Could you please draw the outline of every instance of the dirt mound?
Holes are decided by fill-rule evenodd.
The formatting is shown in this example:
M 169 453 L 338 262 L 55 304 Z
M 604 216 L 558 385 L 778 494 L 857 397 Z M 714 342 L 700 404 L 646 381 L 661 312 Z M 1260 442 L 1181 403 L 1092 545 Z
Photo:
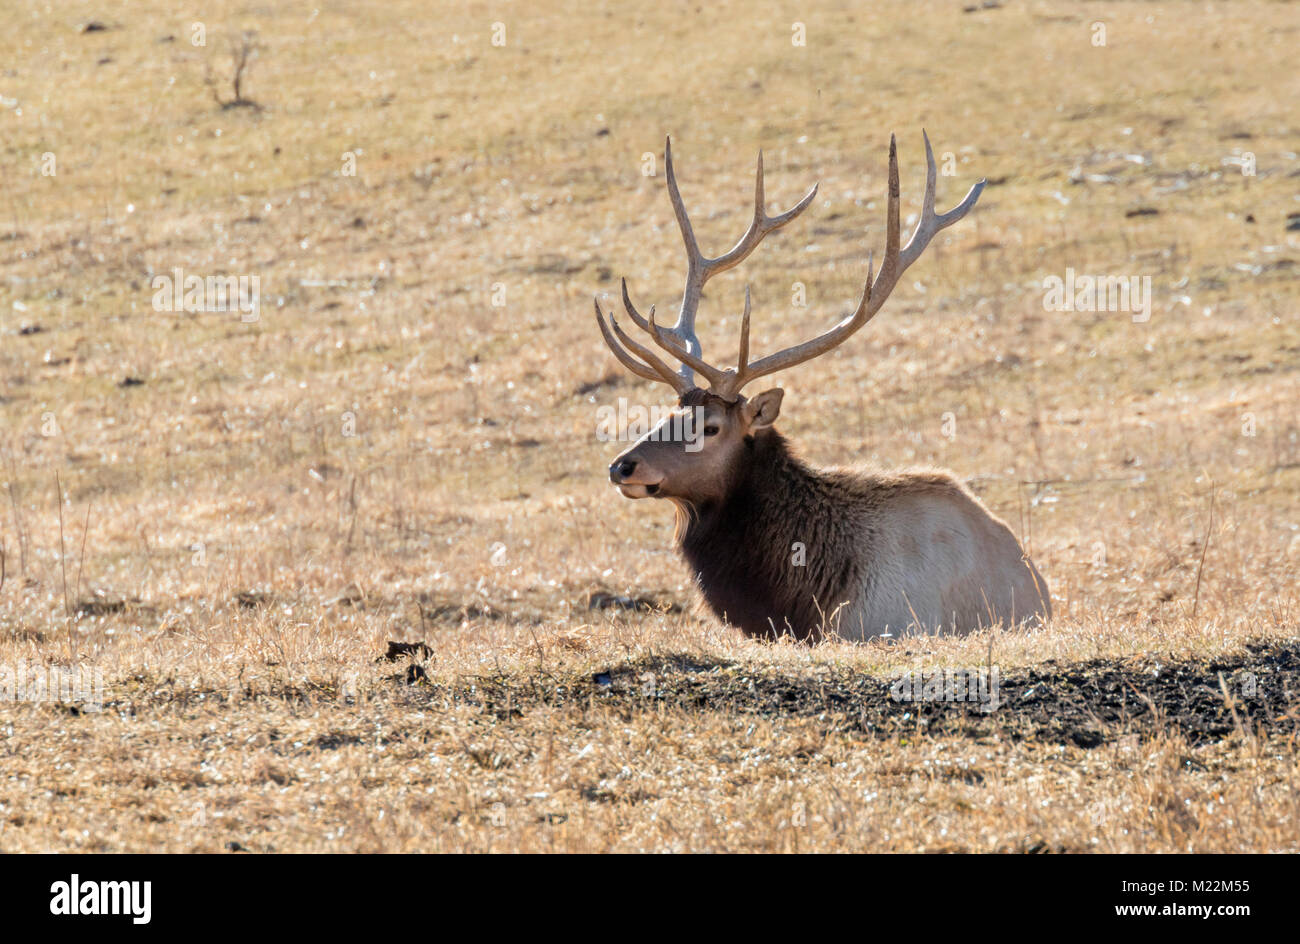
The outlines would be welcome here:
M 1300 641 L 1257 645 L 1231 656 L 1173 662 L 1147 657 L 1119 662 L 1095 661 L 999 672 L 985 699 L 945 700 L 918 696 L 916 700 L 900 700 L 900 679 L 827 666 L 797 674 L 766 674 L 736 663 L 672 657 L 641 661 L 582 677 L 540 675 L 528 678 L 484 677 L 456 687 L 429 686 L 433 699 L 479 705 L 503 719 L 521 715 L 534 707 L 578 702 L 619 707 L 630 711 L 675 708 L 772 717 L 786 715 L 817 717 L 834 727 L 880 738 L 905 739 L 928 734 L 1028 739 L 1093 748 L 1128 734 L 1150 735 L 1162 730 L 1180 731 L 1193 744 L 1222 739 L 1235 731 L 1259 734 L 1294 733 L 1300 724 Z

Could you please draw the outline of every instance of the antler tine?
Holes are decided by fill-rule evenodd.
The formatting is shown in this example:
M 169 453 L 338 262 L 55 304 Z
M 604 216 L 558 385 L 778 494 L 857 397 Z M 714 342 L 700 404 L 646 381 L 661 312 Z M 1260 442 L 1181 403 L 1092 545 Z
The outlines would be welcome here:
M 881 280 L 894 279 L 901 273 L 899 267 L 900 225 L 900 199 L 901 195 L 895 135 L 891 133 L 889 151 L 887 191 L 886 250 L 880 273 Z M 883 283 L 889 286 L 889 280 Z
M 605 316 L 600 307 L 599 301 L 595 299 L 595 309 L 596 319 L 602 335 L 610 350 L 624 366 L 638 376 L 654 381 L 667 383 L 680 395 L 691 389 L 689 384 L 683 385 L 681 378 L 658 358 L 646 349 L 629 338 L 621 329 L 611 313 L 609 319 L 617 336 L 639 355 L 645 358 L 645 362 L 639 361 L 616 341 L 605 321 Z
M 976 203 L 986 183 L 985 179 L 979 180 L 955 208 L 945 213 L 935 214 L 935 189 L 937 170 L 928 135 L 923 129 L 927 166 L 926 185 L 921 216 L 915 230 L 906 247 L 902 250 L 900 274 L 919 257 L 935 234 L 962 219 Z
M 959 205 L 946 213 L 936 215 L 934 207 L 937 172 L 928 136 L 923 133 L 927 160 L 927 178 L 921 217 L 906 247 L 899 250 L 900 191 L 895 138 L 891 135 L 889 162 L 886 249 L 880 273 L 873 277 L 873 262 L 869 255 L 868 276 L 859 302 L 853 314 L 829 331 L 811 340 L 765 357 L 751 365 L 743 366 L 731 379 L 722 395 L 733 396 L 747 383 L 758 377 L 794 366 L 833 349 L 866 324 L 882 307 L 903 273 L 922 253 L 936 233 L 964 217 L 975 204 L 985 184 L 984 179 L 974 185 Z
M 792 221 L 810 205 L 816 194 L 819 184 L 815 184 L 793 208 L 774 217 L 766 216 L 763 153 L 759 151 L 756 168 L 754 216 L 746 232 L 732 248 L 718 258 L 702 260 L 706 271 L 705 281 L 713 275 L 735 266 L 745 259 L 767 235 L 780 229 Z
M 713 276 L 742 262 L 768 234 L 777 231 L 793 220 L 809 206 L 817 193 L 817 184 L 791 209 L 770 218 L 766 213 L 763 157 L 760 150 L 756 166 L 754 215 L 746 232 L 732 248 L 720 256 L 710 259 L 701 252 L 682 199 L 676 179 L 671 153 L 671 140 L 669 136 L 665 146 L 666 177 L 670 198 L 687 253 L 687 277 L 678 318 L 673 327 L 660 329 L 674 340 L 676 348 L 698 357 L 703 353 L 695 326 L 696 314 L 704 285 Z M 680 374 L 689 381 L 693 365 L 683 360 Z M 678 353 L 670 347 L 669 352 Z
M 650 332 L 650 327 L 648 322 L 635 308 L 632 303 L 628 292 L 626 278 L 622 278 L 622 298 L 624 307 L 629 316 L 643 331 Z M 653 314 L 654 306 L 652 305 L 650 310 Z
M 705 259 L 700 251 L 676 180 L 671 151 L 671 137 L 667 135 L 665 147 L 666 179 L 670 199 L 684 242 L 688 258 L 688 268 L 692 270 L 697 269 Z
M 750 317 L 751 307 L 750 286 L 746 285 L 744 310 L 742 320 L 737 369 L 737 377 L 743 377 L 748 369 Z

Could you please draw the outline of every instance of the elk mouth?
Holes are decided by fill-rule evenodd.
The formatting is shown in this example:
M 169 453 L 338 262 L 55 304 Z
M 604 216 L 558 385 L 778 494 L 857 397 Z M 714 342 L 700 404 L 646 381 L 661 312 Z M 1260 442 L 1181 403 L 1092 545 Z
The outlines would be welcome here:
M 649 484 L 637 483 L 619 483 L 618 487 L 624 497 L 635 499 L 650 497 L 656 497 L 660 490 L 660 483 Z

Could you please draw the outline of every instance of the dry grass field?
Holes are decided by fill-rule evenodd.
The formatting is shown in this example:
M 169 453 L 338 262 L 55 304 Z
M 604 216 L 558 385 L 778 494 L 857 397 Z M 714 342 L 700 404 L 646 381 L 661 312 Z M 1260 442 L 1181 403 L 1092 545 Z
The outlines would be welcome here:
M 594 5 L 582 2 L 210 4 L 111 3 L 10 1 L 0 56 L 0 673 L 0 851 L 1300 851 L 1300 124 L 1300 6 L 1282 2 L 841 2 Z M 1049 583 L 1056 616 L 1046 629 L 848 645 L 756 642 L 698 612 L 690 576 L 673 549 L 670 507 L 621 499 L 605 472 L 621 445 L 596 439 L 601 405 L 665 403 L 669 394 L 622 371 L 601 341 L 590 311 L 594 293 L 610 308 L 626 274 L 639 302 L 675 312 L 684 261 L 661 170 L 665 134 L 705 252 L 727 249 L 749 222 L 755 152 L 764 147 L 769 206 L 783 208 L 821 181 L 809 212 L 708 288 L 699 316 L 706 352 L 731 359 L 745 284 L 753 285 L 756 354 L 813 336 L 846 314 L 883 239 L 887 144 L 898 134 L 906 230 L 924 182 L 923 127 L 941 160 L 940 208 L 988 178 L 979 207 L 934 243 L 875 321 L 833 354 L 789 372 L 781 427 L 814 462 L 948 466 L 1016 531 Z M 1068 272 L 1151 279 L 1150 313 L 1045 310 L 1044 280 Z M 260 312 L 157 310 L 153 278 L 176 271 L 259 279 Z M 900 672 L 994 666 L 1003 682 L 998 709 L 892 699 Z M 103 710 L 23 693 L 18 674 L 78 669 L 103 677 Z M 380 659 L 392 639 L 428 645 L 391 663 Z M 247 41 L 252 54 L 235 100 L 232 58 Z

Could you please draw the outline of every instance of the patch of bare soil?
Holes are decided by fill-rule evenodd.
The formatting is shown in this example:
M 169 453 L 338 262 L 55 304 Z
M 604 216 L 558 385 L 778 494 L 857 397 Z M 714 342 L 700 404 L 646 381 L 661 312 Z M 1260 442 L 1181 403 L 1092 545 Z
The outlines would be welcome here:
M 1295 735 L 1300 723 L 1300 640 L 1281 643 L 1259 643 L 1231 656 L 1173 662 L 1148 657 L 1124 662 L 1096 661 L 1060 665 L 1051 660 L 1036 668 L 999 673 L 995 705 L 987 701 L 898 700 L 898 680 L 826 665 L 797 674 L 766 674 L 737 663 L 673 657 L 639 661 L 590 676 L 568 677 L 541 672 L 529 677 L 479 677 L 457 686 L 420 681 L 416 699 L 478 706 L 502 719 L 520 716 L 533 708 L 575 703 L 601 704 L 629 712 L 674 708 L 769 717 L 787 715 L 819 718 L 832 728 L 887 739 L 908 739 L 923 735 L 1032 740 L 1094 748 L 1127 735 L 1179 731 L 1194 745 L 1220 740 L 1233 733 Z

